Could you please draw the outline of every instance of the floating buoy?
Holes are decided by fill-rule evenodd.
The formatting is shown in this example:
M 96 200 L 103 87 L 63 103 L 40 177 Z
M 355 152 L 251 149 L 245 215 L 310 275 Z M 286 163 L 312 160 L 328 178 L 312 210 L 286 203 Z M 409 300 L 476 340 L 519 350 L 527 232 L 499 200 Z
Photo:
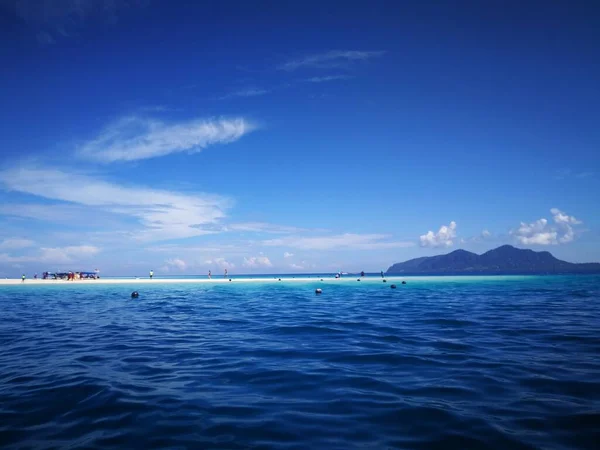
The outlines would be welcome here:
M 230 277 L 229 279 L 230 283 L 232 280 Z
M 139 293 L 136 291 L 135 291 L 131 293 L 131 298 L 137 298 L 139 297 Z
M 281 281 L 281 278 L 279 278 L 278 281 Z
M 406 283 L 406 281 L 402 281 L 402 284 L 405 285 Z
M 385 283 L 388 281 L 385 279 L 383 279 L 383 282 Z
M 362 281 L 359 279 L 361 278 L 357 279 L 357 281 Z
M 321 288 L 317 288 L 315 291 L 316 294 L 320 294 L 322 293 L 322 289 Z
M 396 285 L 394 284 L 392 284 L 391 287 L 392 289 L 396 289 Z

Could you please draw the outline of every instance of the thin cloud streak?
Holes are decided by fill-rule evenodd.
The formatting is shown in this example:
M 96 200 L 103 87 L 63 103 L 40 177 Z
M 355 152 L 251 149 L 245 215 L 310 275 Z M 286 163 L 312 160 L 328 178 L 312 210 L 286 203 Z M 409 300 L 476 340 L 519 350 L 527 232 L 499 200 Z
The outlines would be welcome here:
M 390 236 L 379 234 L 360 234 L 347 233 L 339 235 L 306 237 L 300 236 L 292 236 L 275 239 L 263 240 L 262 244 L 266 246 L 273 246 L 288 247 L 306 250 L 324 250 L 347 249 L 369 250 L 378 249 L 401 248 L 412 247 L 416 245 L 415 242 L 405 241 L 384 241 Z
M 224 231 L 252 232 L 259 233 L 281 234 L 285 234 L 301 232 L 306 230 L 302 228 L 290 226 L 285 226 L 273 224 L 258 222 L 250 222 L 246 223 L 241 223 L 231 224 L 224 227 Z
M 219 100 L 225 100 L 233 98 L 248 97 L 253 97 L 265 95 L 271 92 L 271 90 L 259 88 L 248 88 L 246 89 L 238 90 L 225 95 L 219 98 Z
M 63 264 L 85 259 L 93 256 L 100 252 L 100 248 L 89 245 L 81 245 L 79 246 L 55 247 L 48 248 L 44 247 L 39 249 L 39 251 L 32 254 L 13 256 L 6 253 L 0 253 L 0 263 L 25 263 L 29 262 L 38 263 L 42 263 Z
M 572 178 L 580 179 L 584 179 L 594 177 L 595 173 L 591 171 L 575 171 L 571 169 L 567 168 L 565 169 L 561 169 L 556 172 L 553 179 L 559 180 L 574 179 Z
M 93 22 L 98 22 L 107 25 L 114 25 L 118 22 L 120 12 L 123 11 L 146 6 L 148 2 L 144 0 L 115 1 L 109 0 L 11 0 L 2 2 L 7 10 L 13 13 L 35 32 L 38 43 L 43 46 L 52 45 L 59 39 L 78 35 L 80 30 Z
M 291 60 L 277 67 L 278 70 L 293 71 L 303 68 L 325 68 L 346 67 L 351 64 L 357 62 L 363 62 L 373 58 L 379 57 L 385 54 L 385 51 L 345 51 L 336 50 L 323 53 L 315 54 L 302 58 Z
M 133 161 L 164 156 L 174 153 L 187 152 L 194 153 L 213 145 L 230 143 L 236 141 L 246 134 L 255 130 L 256 126 L 244 118 L 224 119 L 198 119 L 172 124 L 166 124 L 159 120 L 130 116 L 122 119 L 112 124 L 103 130 L 98 137 L 84 144 L 78 151 L 78 155 L 83 158 L 105 163 L 124 161 Z
M 43 31 L 36 33 L 36 38 L 39 44 L 43 45 L 41 46 L 46 46 L 51 45 L 56 43 L 56 40 L 48 33 L 44 31 Z
M 332 75 L 328 76 L 320 76 L 322 77 L 317 76 L 305 79 L 304 81 L 306 82 L 315 83 L 320 83 L 341 80 L 346 80 L 354 78 L 353 76 L 347 75 Z
M 35 242 L 29 239 L 17 238 L 10 238 L 3 240 L 0 244 L 0 249 L 5 250 L 10 250 L 21 249 L 31 247 L 35 245 Z
M 267 256 L 255 256 L 251 257 L 245 257 L 241 266 L 252 269 L 263 268 L 269 268 L 274 266 Z
M 0 185 L 4 185 L 5 189 L 58 201 L 73 203 L 90 207 L 91 211 L 118 214 L 135 218 L 143 228 L 133 231 L 131 238 L 139 240 L 160 240 L 190 237 L 214 233 L 210 226 L 216 224 L 225 217 L 225 211 L 232 206 L 232 201 L 225 197 L 207 194 L 188 195 L 174 192 L 140 187 L 130 187 L 114 184 L 76 172 L 69 173 L 54 169 L 19 168 L 0 172 Z

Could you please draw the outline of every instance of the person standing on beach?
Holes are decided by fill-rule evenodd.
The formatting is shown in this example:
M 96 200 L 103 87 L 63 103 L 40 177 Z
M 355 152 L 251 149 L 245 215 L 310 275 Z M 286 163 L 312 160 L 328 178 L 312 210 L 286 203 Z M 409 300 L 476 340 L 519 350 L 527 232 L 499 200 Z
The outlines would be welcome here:
M 26 277 L 24 273 L 22 276 L 22 282 L 24 282 Z
M 211 270 L 209 270 L 208 273 L 208 278 L 211 279 Z
M 224 278 L 227 278 L 228 272 L 226 268 L 224 271 Z
M 149 275 L 150 279 L 154 278 L 153 277 L 153 270 L 150 270 Z

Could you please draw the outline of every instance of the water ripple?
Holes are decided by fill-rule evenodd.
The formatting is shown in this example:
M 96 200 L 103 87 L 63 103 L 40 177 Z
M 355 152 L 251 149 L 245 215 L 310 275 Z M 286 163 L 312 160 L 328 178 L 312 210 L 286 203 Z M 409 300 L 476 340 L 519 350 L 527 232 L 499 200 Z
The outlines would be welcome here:
M 220 286 L 179 285 L 143 287 L 137 300 L 128 298 L 129 286 L 1 286 L 0 290 L 0 446 L 8 448 L 145 448 L 443 448 L 554 449 L 595 448 L 600 439 L 600 336 L 599 277 L 532 277 L 513 280 L 459 281 L 417 280 L 395 291 L 375 280 L 352 285 L 314 282 L 263 286 L 239 283 Z M 314 287 L 323 287 L 323 295 L 314 296 Z

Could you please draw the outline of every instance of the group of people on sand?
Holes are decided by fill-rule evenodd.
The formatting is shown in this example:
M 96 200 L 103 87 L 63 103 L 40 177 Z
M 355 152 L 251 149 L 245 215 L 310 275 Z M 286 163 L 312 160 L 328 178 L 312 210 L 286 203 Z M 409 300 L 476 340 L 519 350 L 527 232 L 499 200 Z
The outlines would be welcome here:
M 65 280 L 70 281 L 84 279 L 100 279 L 98 268 L 93 272 L 59 272 L 55 273 L 51 272 L 43 272 L 41 278 L 44 280 L 50 279 L 55 280 Z M 26 274 L 22 274 L 21 281 L 25 282 L 26 278 Z M 37 280 L 39 275 L 35 272 L 33 279 Z

